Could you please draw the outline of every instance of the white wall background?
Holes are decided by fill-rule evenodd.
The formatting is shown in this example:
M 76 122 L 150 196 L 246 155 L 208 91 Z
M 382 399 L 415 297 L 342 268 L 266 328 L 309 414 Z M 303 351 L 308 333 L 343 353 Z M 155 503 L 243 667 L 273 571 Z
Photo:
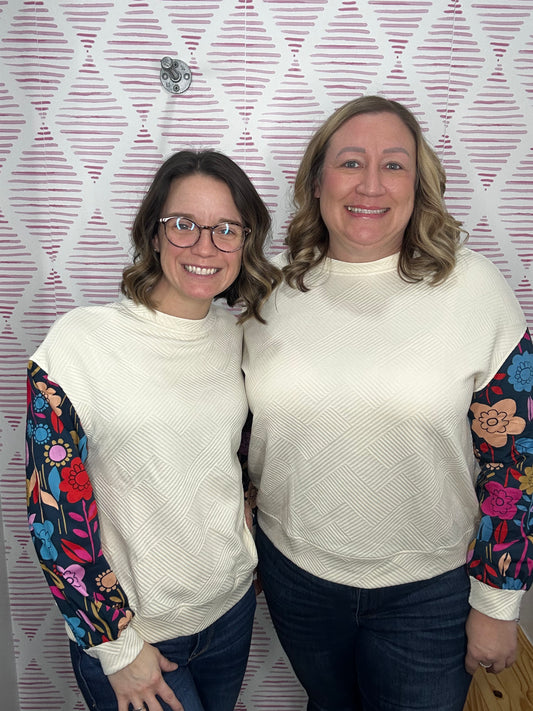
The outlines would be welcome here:
M 21 711 L 80 711 L 84 708 L 71 676 L 62 626 L 34 558 L 26 527 L 23 456 L 26 360 L 58 315 L 79 304 L 102 303 L 115 297 L 122 267 L 128 259 L 128 229 L 141 196 L 159 162 L 181 147 L 214 147 L 230 154 L 249 174 L 276 218 L 272 251 L 280 251 L 290 208 L 288 195 L 299 159 L 310 134 L 335 107 L 362 93 L 381 93 L 404 102 L 415 111 L 448 170 L 448 205 L 471 233 L 470 245 L 492 258 L 509 280 L 533 326 L 533 0 L 440 0 L 89 0 L 0 0 L 0 473 L 0 489 L 5 555 L 0 561 L 0 575 L 8 582 Z M 303 710 L 304 698 L 281 654 L 261 603 L 251 657 L 239 710 Z M 187 62 L 194 73 L 190 89 L 183 95 L 169 95 L 159 84 L 160 59 L 167 54 Z M 0 666 L 9 679 L 11 640 L 4 612 Z M 532 632 L 531 597 L 524 617 Z

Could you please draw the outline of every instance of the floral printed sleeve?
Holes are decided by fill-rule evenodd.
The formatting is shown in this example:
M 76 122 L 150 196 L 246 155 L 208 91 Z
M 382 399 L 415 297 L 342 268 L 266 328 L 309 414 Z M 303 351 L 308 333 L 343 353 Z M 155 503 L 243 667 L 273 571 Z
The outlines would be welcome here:
M 80 646 L 88 648 L 117 638 L 133 616 L 125 595 L 102 553 L 97 508 L 89 478 L 84 465 L 87 455 L 87 440 L 75 410 L 65 394 L 36 363 L 30 361 L 28 368 L 27 426 L 26 441 L 27 500 L 30 530 L 40 563 L 55 601 Z
M 475 452 L 481 466 L 476 488 L 481 510 L 481 518 L 476 537 L 469 550 L 468 563 L 470 576 L 491 587 L 506 590 L 525 590 L 530 587 L 533 576 L 533 435 L 533 349 L 530 335 L 527 330 L 522 339 L 503 364 L 490 383 L 482 390 L 474 394 L 469 414 L 473 436 Z

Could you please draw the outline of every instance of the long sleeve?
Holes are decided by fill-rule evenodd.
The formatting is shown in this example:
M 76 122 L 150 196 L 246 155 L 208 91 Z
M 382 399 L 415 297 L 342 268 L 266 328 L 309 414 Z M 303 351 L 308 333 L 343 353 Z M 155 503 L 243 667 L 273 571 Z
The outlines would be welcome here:
M 476 491 L 480 503 L 481 517 L 476 536 L 469 549 L 468 560 L 469 573 L 473 579 L 471 599 L 472 606 L 490 616 L 502 619 L 512 619 L 518 617 L 520 602 L 524 591 L 531 586 L 533 578 L 533 403 L 531 395 L 533 384 L 533 347 L 527 330 L 521 340 L 486 387 L 474 394 L 469 413 L 476 457 L 481 467 L 476 483 Z
M 27 452 L 26 462 L 27 480 L 27 499 L 30 529 L 38 557 L 54 599 L 79 645 L 86 648 L 117 639 L 133 617 L 126 596 L 102 552 L 97 507 L 91 484 L 84 465 L 87 455 L 87 439 L 73 406 L 59 385 L 50 381 L 46 373 L 35 363 L 30 361 L 28 367 L 27 426 L 26 430 Z

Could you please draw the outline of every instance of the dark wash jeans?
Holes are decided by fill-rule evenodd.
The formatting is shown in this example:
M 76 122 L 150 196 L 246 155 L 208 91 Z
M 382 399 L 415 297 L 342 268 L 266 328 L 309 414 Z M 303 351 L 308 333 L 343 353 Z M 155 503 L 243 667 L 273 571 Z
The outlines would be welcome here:
M 174 692 L 186 711 L 233 711 L 238 698 L 248 659 L 256 603 L 254 590 L 252 586 L 242 599 L 222 617 L 205 630 L 197 634 L 185 636 L 154 644 L 166 658 L 179 664 L 178 670 L 163 673 L 164 679 Z M 75 643 L 71 642 L 71 659 L 79 687 L 90 711 L 118 711 L 116 697 L 107 677 L 103 672 L 99 661 L 89 656 Z M 166 711 L 171 708 L 161 700 L 161 707 Z
M 297 676 L 309 697 L 307 711 L 462 711 L 471 679 L 464 666 L 466 647 L 465 623 L 469 610 L 469 579 L 464 567 L 429 580 L 376 589 L 361 589 L 329 582 L 302 570 L 281 554 L 258 527 L 256 538 L 261 579 L 271 616 L 279 638 Z

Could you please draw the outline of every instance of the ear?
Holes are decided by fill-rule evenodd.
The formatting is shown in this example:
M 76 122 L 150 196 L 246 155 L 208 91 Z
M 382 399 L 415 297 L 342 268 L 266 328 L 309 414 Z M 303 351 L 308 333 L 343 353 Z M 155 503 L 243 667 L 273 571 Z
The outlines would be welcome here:
M 160 252 L 160 248 L 159 233 L 158 233 L 153 237 L 152 242 L 152 244 L 154 251 L 159 253 Z
M 320 198 L 320 186 L 317 182 L 315 185 L 314 192 L 314 197 L 316 198 Z

